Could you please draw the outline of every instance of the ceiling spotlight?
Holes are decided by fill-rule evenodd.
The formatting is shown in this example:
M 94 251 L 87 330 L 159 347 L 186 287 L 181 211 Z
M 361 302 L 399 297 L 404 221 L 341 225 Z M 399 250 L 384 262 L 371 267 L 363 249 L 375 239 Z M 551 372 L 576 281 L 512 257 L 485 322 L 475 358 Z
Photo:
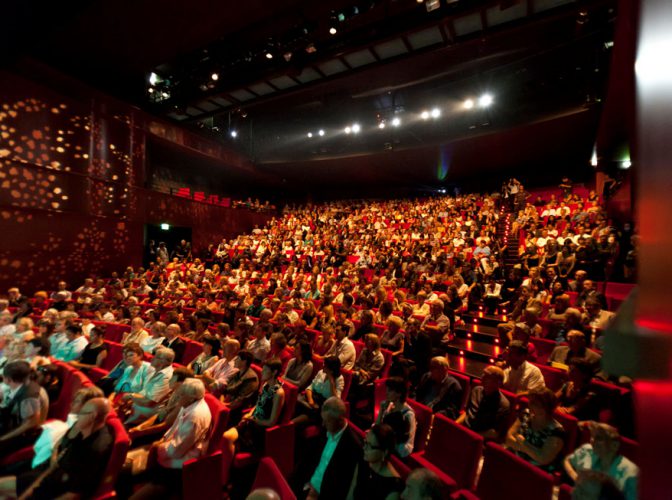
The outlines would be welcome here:
M 356 123 L 352 125 L 352 132 L 356 134 L 360 132 L 361 128 L 359 124 Z
M 170 96 L 167 92 L 163 91 L 165 92 L 161 92 L 163 93 L 161 94 L 164 99 L 168 99 Z
M 213 81 L 217 81 L 219 78 L 218 72 L 217 74 L 216 72 L 211 74 L 211 78 Z
M 159 76 L 156 73 L 152 72 L 151 72 L 149 76 L 149 82 L 151 85 L 155 85 L 161 80 Z
M 493 97 L 489 94 L 483 94 L 479 99 L 479 105 L 482 107 L 489 107 L 493 102 Z
M 400 118 L 396 117 L 392 119 L 392 125 L 396 127 L 400 126 L 401 122 Z
M 379 129 L 384 129 L 385 127 L 385 122 L 380 122 L 378 125 Z
M 151 95 L 154 91 L 154 88 L 152 87 L 151 86 L 148 90 L 148 91 Z
M 441 115 L 441 112 L 439 108 L 433 108 L 431 112 L 431 116 L 436 119 L 437 118 Z
M 236 130 L 232 130 L 230 131 L 230 135 L 232 138 L 236 138 L 238 134 Z
M 426 120 L 430 117 L 430 113 L 427 111 L 423 111 L 421 114 L 421 118 L 424 120 Z
M 416 0 L 418 4 L 419 3 L 420 4 L 424 2 L 424 0 Z
M 626 170 L 630 168 L 631 166 L 632 165 L 630 160 L 626 160 L 621 163 L 620 168 Z
M 322 136 L 326 135 L 325 134 L 324 130 L 320 129 L 318 132 L 318 135 L 322 137 Z
M 464 101 L 463 106 L 466 109 L 471 109 L 473 108 L 475 104 L 473 100 L 474 99 L 468 99 Z
M 351 132 L 351 127 L 347 126 L 344 130 L 344 131 L 346 134 L 350 134 Z
M 270 52 L 266 52 L 265 55 L 266 58 L 270 60 L 271 59 L 273 58 L 273 54 Z
M 333 26 L 329 28 L 329 32 L 331 35 L 335 35 L 337 33 L 337 29 Z
M 308 132 L 307 135 L 308 138 L 312 138 L 313 136 L 312 132 Z

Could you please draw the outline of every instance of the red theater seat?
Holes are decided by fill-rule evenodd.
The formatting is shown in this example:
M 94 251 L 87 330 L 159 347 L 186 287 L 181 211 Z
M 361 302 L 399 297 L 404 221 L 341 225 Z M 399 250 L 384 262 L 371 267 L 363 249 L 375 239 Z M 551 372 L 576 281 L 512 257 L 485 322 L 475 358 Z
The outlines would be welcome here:
M 554 480 L 553 476 L 530 464 L 524 460 L 494 443 L 487 443 L 485 447 L 484 460 L 484 465 L 481 473 L 476 491 L 477 496 L 483 500 L 495 500 L 525 498 L 540 500 L 551 500 L 553 493 Z
M 479 435 L 442 415 L 435 415 L 430 438 L 425 450 L 411 454 L 411 462 L 418 466 L 427 468 L 438 474 L 446 485 L 452 489 L 462 488 L 469 489 L 473 488 L 480 459 L 483 449 L 483 438 Z
M 296 500 L 296 497 L 276 464 L 270 457 L 263 457 L 260 461 L 254 482 L 252 486 L 252 490 L 263 488 L 269 488 L 278 493 L 281 500 Z
M 98 489 L 94 498 L 101 500 L 105 498 L 111 498 L 115 497 L 114 488 L 118 475 L 125 461 L 127 452 L 130 445 L 130 440 L 128 435 L 120 420 L 116 416 L 108 417 L 107 425 L 111 429 L 114 440 L 113 449 L 104 474 L 102 482 Z

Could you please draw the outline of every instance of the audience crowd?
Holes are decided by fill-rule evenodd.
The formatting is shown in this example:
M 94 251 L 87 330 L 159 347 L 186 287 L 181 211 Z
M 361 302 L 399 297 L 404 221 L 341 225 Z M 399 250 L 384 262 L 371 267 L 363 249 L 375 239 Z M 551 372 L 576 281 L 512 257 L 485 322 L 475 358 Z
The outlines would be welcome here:
M 0 365 L 4 368 L 0 396 L 0 459 L 32 445 L 36 459 L 4 466 L 0 489 L 23 498 L 52 498 L 63 492 L 86 497 L 101 479 L 112 442 L 104 420 L 111 411 L 121 418 L 133 442 L 119 480 L 118 491 L 137 498 L 157 498 L 179 490 L 179 470 L 188 459 L 206 456 L 214 420 L 207 397 L 221 401 L 229 411 L 223 448 L 231 454 L 263 454 L 266 430 L 292 419 L 299 444 L 311 439 L 311 429 L 325 429 L 319 453 L 299 469 L 307 473 L 297 488 L 310 498 L 442 498 L 440 479 L 424 468 L 411 472 L 405 485 L 395 464 L 407 463 L 426 431 L 420 410 L 444 416 L 490 441 L 499 442 L 531 464 L 579 485 L 586 470 L 607 476 L 626 499 L 636 498 L 637 466 L 619 454 L 619 408 L 607 407 L 595 392 L 595 383 L 627 389 L 630 381 L 601 367 L 602 334 L 614 316 L 598 283 L 610 279 L 618 263 L 635 272 L 629 255 L 636 250 L 636 235 L 612 227 L 593 191 L 583 200 L 566 188 L 564 196 L 530 202 L 518 181 L 507 184 L 503 197 L 468 195 L 417 200 L 334 203 L 318 206 L 288 207 L 265 227 L 214 245 L 206 259 L 194 258 L 186 241 L 171 254 L 161 245 L 153 249 L 150 266 L 88 279 L 72 290 L 62 280 L 51 293 L 39 291 L 29 298 L 13 287 L 0 302 Z M 497 318 L 496 341 L 503 351 L 469 385 L 446 354 L 460 329 L 482 313 Z M 96 381 L 98 387 L 78 391 L 66 422 L 47 422 L 50 403 L 58 398 L 58 362 L 69 363 Z M 568 419 L 591 430 L 591 443 L 568 450 Z M 545 362 L 567 374 L 559 387 L 549 383 Z M 519 239 L 519 255 L 510 255 L 508 241 Z M 554 346 L 545 356 L 535 348 L 545 342 Z

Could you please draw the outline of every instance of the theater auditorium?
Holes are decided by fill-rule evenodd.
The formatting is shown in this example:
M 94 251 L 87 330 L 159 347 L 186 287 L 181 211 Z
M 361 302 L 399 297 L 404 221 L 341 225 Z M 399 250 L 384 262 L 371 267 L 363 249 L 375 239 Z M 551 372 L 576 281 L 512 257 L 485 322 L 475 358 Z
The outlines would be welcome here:
M 672 3 L 667 0 L 407 0 L 89 1 L 5 0 L 0 45 L 0 499 L 451 500 L 670 500 L 672 391 L 671 230 Z

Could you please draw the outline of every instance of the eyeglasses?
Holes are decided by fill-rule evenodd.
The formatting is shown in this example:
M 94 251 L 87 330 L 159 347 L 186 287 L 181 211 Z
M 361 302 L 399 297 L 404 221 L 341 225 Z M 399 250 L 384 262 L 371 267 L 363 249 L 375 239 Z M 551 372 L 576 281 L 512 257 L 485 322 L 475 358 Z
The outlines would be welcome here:
M 373 445 L 367 441 L 364 441 L 363 445 L 363 449 L 380 450 L 384 449 L 383 448 L 383 447 L 377 445 Z

